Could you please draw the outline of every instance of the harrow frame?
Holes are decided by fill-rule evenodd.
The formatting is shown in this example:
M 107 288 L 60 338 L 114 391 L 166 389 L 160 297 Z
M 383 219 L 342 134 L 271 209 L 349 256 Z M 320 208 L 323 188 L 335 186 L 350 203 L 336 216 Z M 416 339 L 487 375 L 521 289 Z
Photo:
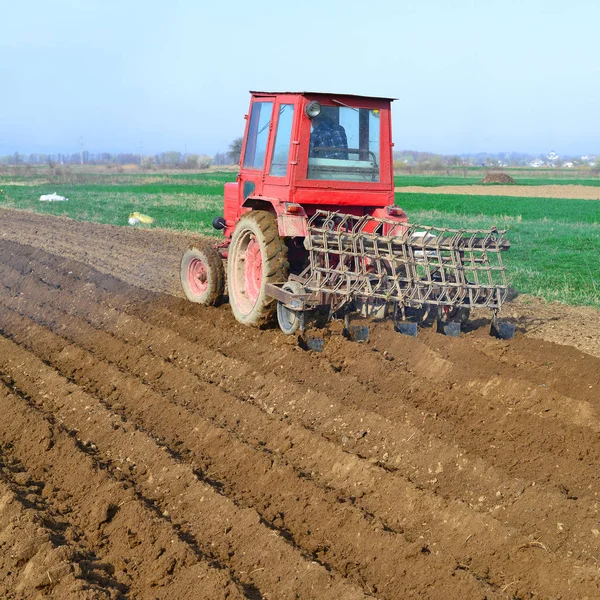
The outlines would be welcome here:
M 416 336 L 416 328 L 406 323 L 406 309 L 418 309 L 424 315 L 436 310 L 439 323 L 455 309 L 487 308 L 493 311 L 493 330 L 508 335 L 507 330 L 498 325 L 497 317 L 507 296 L 509 288 L 501 253 L 511 247 L 504 230 L 456 229 L 408 224 L 367 215 L 359 216 L 319 210 L 310 218 L 304 245 L 309 257 L 309 264 L 300 275 L 289 277 L 302 285 L 302 293 L 291 293 L 274 284 L 269 284 L 268 293 L 289 310 L 302 314 L 300 328 L 304 328 L 304 314 L 320 309 L 329 309 L 329 316 L 340 312 L 346 316 L 360 305 L 364 314 L 388 314 L 391 307 L 397 331 Z M 451 321 L 437 328 L 452 337 L 460 332 L 460 323 Z

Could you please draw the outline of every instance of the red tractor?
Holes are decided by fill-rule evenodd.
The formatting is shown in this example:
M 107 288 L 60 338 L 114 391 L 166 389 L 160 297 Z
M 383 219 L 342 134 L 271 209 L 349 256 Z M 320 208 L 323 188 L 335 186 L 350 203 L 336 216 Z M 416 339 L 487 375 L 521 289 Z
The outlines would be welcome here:
M 495 332 L 503 329 L 495 320 L 509 288 L 499 253 L 509 247 L 503 231 L 458 230 L 410 225 L 405 212 L 394 204 L 391 121 L 391 99 L 360 96 L 301 92 L 295 93 L 252 92 L 237 181 L 224 186 L 224 216 L 215 218 L 212 225 L 224 233 L 225 243 L 196 244 L 186 251 L 181 262 L 181 282 L 187 297 L 194 302 L 210 305 L 220 304 L 226 288 L 223 259 L 227 259 L 227 292 L 234 317 L 243 324 L 260 327 L 276 316 L 283 333 L 291 334 L 304 328 L 305 318 L 311 315 L 346 316 L 356 311 L 365 315 L 392 316 L 401 332 L 416 335 L 416 322 L 433 314 L 447 334 L 456 335 L 474 305 L 493 310 Z

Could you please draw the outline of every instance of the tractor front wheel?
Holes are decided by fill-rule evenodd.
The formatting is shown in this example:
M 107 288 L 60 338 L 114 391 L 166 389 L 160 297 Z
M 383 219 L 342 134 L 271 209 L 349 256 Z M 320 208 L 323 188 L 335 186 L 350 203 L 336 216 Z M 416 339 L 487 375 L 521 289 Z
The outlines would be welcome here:
M 197 243 L 190 247 L 184 254 L 181 261 L 180 272 L 181 284 L 186 297 L 193 302 L 208 305 L 216 305 L 220 304 L 224 292 L 225 278 L 222 258 L 214 248 L 204 243 Z
M 287 281 L 289 266 L 287 258 L 287 246 L 280 236 L 275 216 L 265 211 L 255 210 L 242 216 L 232 235 L 228 258 L 228 288 L 229 300 L 234 317 L 242 324 L 257 327 L 265 324 L 271 320 L 276 310 L 276 301 L 265 294 L 266 283 L 282 283 Z

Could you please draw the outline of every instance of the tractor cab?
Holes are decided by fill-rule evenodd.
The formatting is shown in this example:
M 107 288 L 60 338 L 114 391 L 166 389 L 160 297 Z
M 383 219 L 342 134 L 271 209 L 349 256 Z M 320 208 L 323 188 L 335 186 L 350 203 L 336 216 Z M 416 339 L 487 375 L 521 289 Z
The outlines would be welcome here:
M 247 118 L 240 162 L 240 172 L 236 182 L 226 184 L 224 216 L 217 224 L 229 239 L 240 216 L 251 209 L 267 210 L 277 215 L 280 235 L 286 237 L 303 235 L 307 219 L 318 210 L 328 210 L 357 215 L 390 216 L 384 209 L 394 204 L 391 126 L 391 99 L 351 95 L 300 92 L 290 93 L 251 92 L 250 110 Z

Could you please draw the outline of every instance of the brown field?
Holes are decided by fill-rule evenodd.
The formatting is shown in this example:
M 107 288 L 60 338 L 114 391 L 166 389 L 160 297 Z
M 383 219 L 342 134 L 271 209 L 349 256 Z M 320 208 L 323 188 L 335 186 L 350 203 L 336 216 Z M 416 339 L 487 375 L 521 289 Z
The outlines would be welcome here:
M 600 347 L 593 333 L 600 311 L 546 305 L 527 298 L 507 305 L 507 316 L 519 324 L 518 336 L 507 343 L 490 337 L 482 317 L 476 317 L 472 331 L 454 340 L 423 329 L 417 339 L 396 335 L 387 323 L 374 326 L 369 344 L 353 344 L 332 330 L 322 354 L 308 353 L 276 329 L 261 331 L 237 325 L 226 305 L 215 309 L 192 305 L 180 297 L 177 265 L 190 237 L 158 230 L 142 231 L 73 221 L 17 211 L 0 211 L 0 597 L 80 599 L 337 599 L 590 599 L 600 597 L 599 434 Z M 583 315 L 590 338 L 577 349 L 556 328 L 572 331 Z
M 419 186 L 396 187 L 395 192 L 404 193 L 478 195 L 493 196 L 528 197 L 543 198 L 570 199 L 600 200 L 600 187 L 567 184 L 569 185 L 538 185 L 534 186 L 520 185 L 482 185 L 425 187 Z

